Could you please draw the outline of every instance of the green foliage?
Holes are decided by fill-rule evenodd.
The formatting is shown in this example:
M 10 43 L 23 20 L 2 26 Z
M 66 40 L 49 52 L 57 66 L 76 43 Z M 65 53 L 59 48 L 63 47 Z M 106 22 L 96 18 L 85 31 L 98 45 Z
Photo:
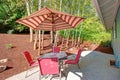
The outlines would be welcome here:
M 14 31 L 20 32 L 18 33 L 24 32 L 24 33 L 29 31 L 29 28 L 25 26 L 21 25 L 17 25 L 15 29 L 17 29 Z
M 83 21 L 83 25 L 82 28 L 81 37 L 82 39 L 88 41 L 95 43 L 99 43 L 100 44 L 102 42 L 110 41 L 111 40 L 111 36 L 110 31 L 108 32 L 106 32 L 105 28 L 103 26 L 99 21 L 100 20 L 95 17 L 92 18 L 87 19 L 84 23 Z
M 7 30 L 8 33 L 11 33 L 16 32 L 16 26 L 20 25 L 21 24 L 17 24 L 15 21 L 25 15 L 23 15 L 25 12 L 25 4 L 21 3 L 21 1 L 15 0 L 17 1 L 11 0 L 6 0 L 6 1 L 2 3 L 0 0 L 0 23 L 4 25 L 3 26 L 7 28 Z M 10 27 L 8 28 L 6 27 Z
M 14 30 L 12 29 L 10 30 L 8 30 L 7 33 L 9 34 L 13 34 L 14 32 Z
M 110 47 L 111 45 L 111 41 L 109 40 L 107 41 L 103 41 L 101 42 L 101 46 L 106 47 Z
M 105 29 L 98 18 L 96 17 L 90 17 L 92 18 L 87 18 L 82 24 L 77 27 L 77 29 L 73 29 L 64 31 L 60 31 L 62 37 L 63 33 L 68 35 L 70 35 L 70 37 L 68 38 L 72 39 L 70 38 L 78 39 L 79 38 L 83 41 L 89 41 L 93 43 L 100 44 L 103 46 L 110 46 L 111 36 L 110 31 L 106 31 Z

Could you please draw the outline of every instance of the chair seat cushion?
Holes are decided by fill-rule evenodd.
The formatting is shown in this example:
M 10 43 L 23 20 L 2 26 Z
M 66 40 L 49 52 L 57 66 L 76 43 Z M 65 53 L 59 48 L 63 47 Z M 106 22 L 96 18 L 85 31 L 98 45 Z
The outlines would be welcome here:
M 66 59 L 65 64 L 75 64 L 78 63 L 74 60 L 67 60 Z
M 41 75 L 54 74 L 59 74 L 59 67 L 58 62 L 58 58 L 40 58 L 42 59 L 38 59 L 41 73 Z

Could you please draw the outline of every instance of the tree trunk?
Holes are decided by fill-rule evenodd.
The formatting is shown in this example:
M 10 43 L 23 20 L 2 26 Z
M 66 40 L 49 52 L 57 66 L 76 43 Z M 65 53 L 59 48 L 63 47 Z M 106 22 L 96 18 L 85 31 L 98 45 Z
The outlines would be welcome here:
M 57 46 L 58 34 L 59 32 L 57 30 L 55 37 L 55 43 L 54 41 L 55 45 L 56 46 Z
M 74 47 L 76 47 L 77 43 L 77 28 L 75 31 L 75 36 Z
M 81 25 L 79 34 L 78 39 L 78 43 L 77 47 L 80 47 L 81 41 L 81 35 L 83 24 L 82 26 L 83 22 Z M 84 8 L 86 4 L 86 0 L 84 0 L 83 9 L 81 13 L 83 14 L 81 14 L 83 18 L 84 14 Z M 80 12 L 79 10 L 78 14 Z
M 38 49 L 37 48 L 37 44 L 38 36 L 38 30 L 35 30 L 35 37 L 34 46 L 34 50 Z
M 51 38 L 51 45 L 53 42 L 53 32 L 52 31 L 50 32 Z
M 74 45 L 74 32 L 73 30 L 72 42 L 72 48 Z
M 67 46 L 64 46 L 65 37 L 63 37 L 62 40 L 61 48 L 65 49 L 64 48 Z M 66 35 L 66 28 L 64 31 L 64 35 Z
M 39 29 L 39 44 L 38 55 L 42 54 L 41 53 L 41 31 Z
M 28 12 L 28 16 L 29 16 L 31 12 L 30 7 L 29 1 L 27 0 L 25 0 L 26 4 L 27 12 Z M 30 30 L 30 42 L 33 42 L 33 31 L 31 27 Z
M 38 35 L 39 33 L 39 40 L 38 53 L 40 56 L 41 52 L 41 31 L 40 29 Z M 38 0 L 38 10 L 42 9 L 41 8 L 41 0 Z
M 66 43 L 66 48 L 68 48 L 69 38 L 70 31 L 68 31 Z
M 42 50 L 44 46 L 44 29 L 42 32 Z
M 55 40 L 55 44 L 57 47 L 57 39 L 59 42 L 58 38 L 58 35 L 59 31 L 56 32 Z M 60 0 L 60 12 L 61 10 L 62 4 L 62 0 Z

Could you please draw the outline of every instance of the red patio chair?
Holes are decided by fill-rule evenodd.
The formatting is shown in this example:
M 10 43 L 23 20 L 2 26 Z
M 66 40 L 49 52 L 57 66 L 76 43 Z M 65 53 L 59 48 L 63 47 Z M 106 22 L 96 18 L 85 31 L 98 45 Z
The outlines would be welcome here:
M 55 53 L 59 53 L 60 51 L 60 47 L 56 46 L 53 46 L 53 52 Z
M 56 75 L 54 74 L 59 74 L 60 76 L 59 75 L 60 79 L 61 80 L 61 71 L 59 71 L 58 58 L 41 58 L 39 59 L 38 60 L 40 71 L 40 75 L 39 79 L 41 80 L 41 75 L 47 75 L 49 74 L 54 75 L 52 74 Z
M 65 60 L 65 64 L 77 64 L 79 69 L 80 69 L 79 63 L 79 59 L 81 55 L 82 50 L 80 49 L 79 49 L 75 59 L 69 60 Z
M 24 55 L 26 60 L 27 60 L 28 64 L 30 67 L 34 67 L 38 65 L 38 61 L 37 60 L 33 60 L 29 52 L 27 51 L 26 51 L 22 54 Z M 27 70 L 25 77 L 27 77 L 27 74 L 29 70 Z

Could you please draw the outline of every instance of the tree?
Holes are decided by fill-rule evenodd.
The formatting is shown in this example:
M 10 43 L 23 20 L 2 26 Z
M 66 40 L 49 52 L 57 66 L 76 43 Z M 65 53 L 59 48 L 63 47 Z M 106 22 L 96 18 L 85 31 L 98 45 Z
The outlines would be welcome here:
M 30 1 L 29 0 L 25 0 L 26 4 L 26 5 L 28 16 L 31 14 L 31 10 L 32 10 L 30 7 Z M 31 27 L 30 30 L 30 42 L 33 42 L 33 31 Z M 32 6 L 31 5 L 31 7 L 32 7 Z
M 22 3 L 22 1 L 17 2 L 19 1 L 17 0 L 16 1 L 10 0 L 3 0 L 1 1 L 0 2 L 0 23 L 2 23 L 5 28 L 5 32 L 6 32 L 10 33 L 9 32 L 13 33 L 14 32 L 18 32 L 16 31 L 21 32 L 23 30 L 24 30 L 28 29 L 24 27 L 26 26 L 22 26 L 22 28 L 18 27 L 21 25 L 19 23 L 18 25 L 15 21 L 20 18 L 22 17 L 25 12 L 24 8 L 25 6 L 26 5 Z

